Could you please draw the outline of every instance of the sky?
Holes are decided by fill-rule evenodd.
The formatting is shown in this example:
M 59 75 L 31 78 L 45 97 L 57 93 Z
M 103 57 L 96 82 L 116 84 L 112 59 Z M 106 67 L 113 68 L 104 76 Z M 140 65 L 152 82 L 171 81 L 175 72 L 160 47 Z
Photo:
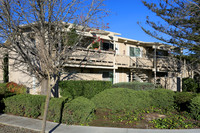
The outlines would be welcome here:
M 145 25 L 146 16 L 148 16 L 151 18 L 149 19 L 158 20 L 159 22 L 160 19 L 152 12 L 145 7 L 141 1 L 142 0 L 107 0 L 105 3 L 110 12 L 110 15 L 106 18 L 104 19 L 105 23 L 109 23 L 109 27 L 108 31 L 116 32 L 122 34 L 119 36 L 123 37 L 140 41 L 149 42 L 162 42 L 146 34 L 140 27 L 137 23 L 138 21 L 142 23 L 142 25 Z

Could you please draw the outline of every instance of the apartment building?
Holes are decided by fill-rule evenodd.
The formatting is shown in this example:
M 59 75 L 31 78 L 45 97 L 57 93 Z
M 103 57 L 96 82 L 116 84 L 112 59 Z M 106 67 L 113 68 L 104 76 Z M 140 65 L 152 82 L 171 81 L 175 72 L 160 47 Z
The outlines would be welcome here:
M 98 80 L 111 81 L 115 84 L 121 82 L 131 82 L 135 81 L 144 82 L 149 82 L 157 84 L 169 89 L 176 91 L 180 91 L 181 87 L 181 78 L 186 77 L 190 74 L 186 73 L 182 73 L 187 71 L 186 68 L 181 65 L 180 61 L 172 56 L 171 53 L 173 51 L 174 47 L 170 45 L 165 45 L 160 43 L 150 42 L 145 42 L 126 38 L 120 37 L 119 33 L 112 32 L 95 29 L 88 29 L 84 35 L 90 40 L 88 44 L 84 47 L 77 48 L 77 49 L 69 58 L 61 75 L 61 79 L 66 80 Z M 35 77 L 31 77 L 17 70 L 10 66 L 9 69 L 9 80 L 27 85 L 30 89 L 30 93 L 39 93 L 40 91 L 36 85 L 37 81 Z M 94 44 L 96 45 L 94 48 Z
M 75 79 L 79 80 L 83 79 L 92 80 L 108 80 L 114 83 L 139 81 L 140 82 L 150 82 L 162 85 L 164 87 L 174 90 L 180 89 L 180 73 L 181 69 L 180 62 L 176 59 L 171 56 L 169 52 L 173 51 L 174 47 L 169 45 L 165 45 L 160 43 L 149 42 L 145 42 L 124 38 L 119 36 L 120 34 L 112 32 L 104 31 L 90 31 L 91 37 L 95 37 L 101 40 L 97 49 L 88 49 L 92 44 L 89 45 L 87 49 L 79 49 L 75 52 L 66 65 L 66 70 L 70 70 L 67 72 L 63 72 L 63 74 L 68 74 L 72 76 L 65 76 L 69 79 Z

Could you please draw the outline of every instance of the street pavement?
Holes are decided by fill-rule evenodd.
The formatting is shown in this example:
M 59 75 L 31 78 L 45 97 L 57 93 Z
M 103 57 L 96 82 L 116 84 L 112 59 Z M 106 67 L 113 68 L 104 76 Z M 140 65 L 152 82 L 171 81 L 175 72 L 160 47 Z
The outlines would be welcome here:
M 49 133 L 200 133 L 200 129 L 184 129 L 170 130 L 152 129 L 138 129 L 124 128 L 120 128 L 102 127 L 82 126 L 70 125 L 68 127 L 68 125 L 51 122 L 47 122 L 46 132 Z M 29 129 L 36 131 L 40 131 L 42 126 L 42 120 L 35 119 L 17 116 L 4 114 L 0 114 L 0 123 L 6 125 L 24 128 Z

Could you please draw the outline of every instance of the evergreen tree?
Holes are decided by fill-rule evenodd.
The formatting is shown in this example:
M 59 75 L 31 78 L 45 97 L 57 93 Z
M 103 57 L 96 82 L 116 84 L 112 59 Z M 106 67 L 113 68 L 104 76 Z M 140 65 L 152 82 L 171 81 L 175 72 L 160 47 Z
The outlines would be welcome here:
M 163 22 L 156 22 L 152 20 L 147 16 L 146 23 L 146 24 L 151 27 L 147 29 L 145 27 L 140 24 L 139 24 L 144 32 L 153 37 L 164 42 L 172 44 L 181 48 L 187 49 L 190 54 L 196 54 L 197 57 L 200 58 L 200 1 L 198 0 L 162 0 L 151 2 L 147 2 L 147 0 L 142 0 L 143 4 L 150 10 L 163 20 L 165 21 Z

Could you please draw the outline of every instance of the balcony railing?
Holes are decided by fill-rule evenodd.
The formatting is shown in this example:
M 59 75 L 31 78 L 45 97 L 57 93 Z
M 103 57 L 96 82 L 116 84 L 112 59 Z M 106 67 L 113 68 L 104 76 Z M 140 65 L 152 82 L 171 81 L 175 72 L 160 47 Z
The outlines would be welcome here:
M 68 63 L 73 64 L 87 65 L 104 66 L 113 66 L 114 54 L 113 52 L 109 51 L 92 50 L 84 49 L 77 49 L 76 51 L 72 53 L 72 54 L 69 58 L 69 59 Z
M 79 49 L 72 53 L 72 54 L 69 58 L 69 59 L 68 63 L 73 64 L 85 65 L 100 66 L 106 66 L 113 67 L 115 62 L 115 66 L 119 67 L 132 68 L 148 69 L 153 70 L 154 68 L 154 60 L 153 58 L 149 56 L 149 58 L 136 57 L 132 57 L 123 55 L 115 55 L 114 51 L 93 50 L 84 49 Z M 157 63 L 157 70 L 160 71 L 178 71 L 180 66 L 180 62 L 176 59 L 171 57 L 162 56 L 164 57 L 159 56 L 156 60 L 157 60 L 156 65 Z

